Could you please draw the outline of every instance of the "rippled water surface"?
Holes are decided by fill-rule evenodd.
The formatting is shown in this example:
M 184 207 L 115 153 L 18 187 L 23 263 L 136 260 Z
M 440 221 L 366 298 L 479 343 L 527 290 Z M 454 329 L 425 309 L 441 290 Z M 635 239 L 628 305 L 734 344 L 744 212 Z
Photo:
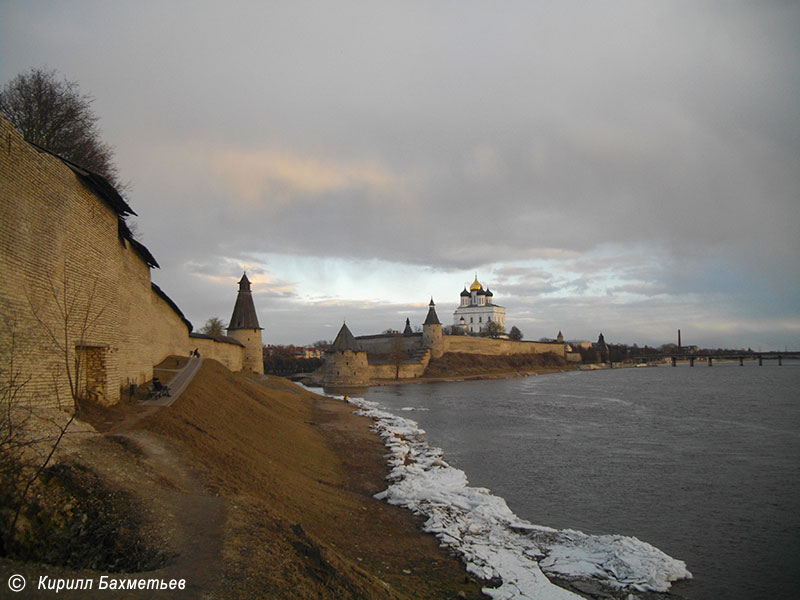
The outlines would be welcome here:
M 620 533 L 637 537 L 686 562 L 695 580 L 673 586 L 675 596 L 692 599 L 795 598 L 800 591 L 800 364 L 762 366 L 715 363 L 713 367 L 667 367 L 567 373 L 507 380 L 409 385 L 371 388 L 365 396 L 417 421 L 427 432 L 429 443 L 443 447 L 447 461 L 467 472 L 471 485 L 487 487 L 506 499 L 511 509 L 523 518 L 540 525 L 583 530 L 588 533 Z

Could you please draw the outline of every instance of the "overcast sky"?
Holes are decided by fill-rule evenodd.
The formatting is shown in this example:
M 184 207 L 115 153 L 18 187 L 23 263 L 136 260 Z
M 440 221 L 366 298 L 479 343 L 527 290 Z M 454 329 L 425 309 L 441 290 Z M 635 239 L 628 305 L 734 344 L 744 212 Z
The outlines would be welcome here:
M 334 337 L 344 318 L 356 335 L 421 323 L 432 295 L 442 323 L 451 324 L 461 289 L 477 276 L 527 338 L 596 339 L 601 330 L 609 342 L 661 344 L 675 339 L 679 327 L 686 345 L 800 349 L 800 6 L 797 2 L 675 1 L 588 2 L 393 1 L 334 2 L 0 1 L 0 83 L 33 66 L 54 69 L 93 96 L 105 140 L 114 146 L 122 178 L 133 182 L 129 196 L 143 240 L 162 266 L 152 276 L 198 328 L 212 315 L 229 320 L 242 270 L 251 278 L 265 343 L 306 343 Z

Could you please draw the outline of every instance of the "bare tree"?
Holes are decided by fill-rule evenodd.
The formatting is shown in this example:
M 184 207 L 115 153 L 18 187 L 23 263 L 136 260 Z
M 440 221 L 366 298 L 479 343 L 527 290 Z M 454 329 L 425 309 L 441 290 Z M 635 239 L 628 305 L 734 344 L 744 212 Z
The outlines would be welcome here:
M 91 109 L 94 99 L 91 95 L 81 94 L 77 83 L 65 79 L 59 79 L 56 71 L 32 67 L 28 72 L 19 74 L 7 83 L 0 92 L 0 111 L 23 135 L 25 139 L 67 159 L 86 169 L 102 175 L 119 191 L 123 191 L 130 186 L 121 182 L 115 162 L 113 148 L 101 139 L 98 118 Z
M 489 337 L 496 338 L 505 333 L 505 329 L 499 322 L 495 321 L 489 321 L 481 331 L 481 334 Z
M 42 302 L 36 302 L 28 290 L 28 303 L 36 323 L 57 356 L 61 367 L 52 369 L 52 392 L 58 408 L 65 412 L 64 418 L 57 419 L 38 413 L 25 389 L 32 379 L 30 375 L 24 375 L 17 362 L 20 351 L 15 325 L 5 338 L 7 347 L 3 349 L 6 366 L 0 369 L 0 438 L 0 474 L 4 482 L 3 504 L 12 507 L 13 515 L 3 536 L 4 546 L 12 543 L 15 537 L 16 525 L 31 488 L 48 465 L 79 411 L 80 402 L 89 391 L 86 375 L 86 357 L 82 350 L 86 348 L 88 337 L 104 312 L 105 306 L 97 307 L 97 281 L 85 288 L 71 287 L 65 266 L 60 283 L 50 279 Z M 51 432 L 38 438 L 27 431 L 26 425 L 33 418 L 48 422 L 52 427 Z M 69 397 L 64 397 L 61 383 L 66 377 Z
M 19 490 L 26 486 L 23 479 L 26 475 L 20 467 L 27 447 L 34 443 L 26 433 L 28 422 L 32 416 L 31 404 L 25 393 L 32 377 L 22 372 L 18 363 L 20 356 L 18 324 L 15 318 L 4 315 L 2 325 L 6 335 L 2 338 L 5 343 L 0 349 L 0 482 L 0 507 L 12 510 L 14 521 L 20 505 Z M 2 550 L 6 551 L 12 529 L 4 526 L 2 538 Z M 11 518 L 7 523 L 11 526 Z
M 212 317 L 207 320 L 204 326 L 200 329 L 200 333 L 212 336 L 213 337 L 217 337 L 225 335 L 226 326 L 223 320 L 217 317 Z
M 87 390 L 82 384 L 85 380 L 85 357 L 81 349 L 85 349 L 88 336 L 104 312 L 106 307 L 97 305 L 97 279 L 88 287 L 79 289 L 71 285 L 65 264 L 60 283 L 48 278 L 47 304 L 37 303 L 28 293 L 28 300 L 33 316 L 62 361 L 69 389 L 68 408 L 77 414 L 78 403 L 84 396 Z M 53 389 L 59 407 L 64 408 L 60 386 L 54 384 Z
M 463 325 L 449 325 L 444 327 L 443 328 L 443 335 L 460 336 L 465 336 L 465 331 Z
M 408 358 L 404 345 L 402 336 L 398 334 L 394 337 L 391 355 L 392 361 L 395 367 L 395 379 L 399 379 L 400 368 L 402 363 Z

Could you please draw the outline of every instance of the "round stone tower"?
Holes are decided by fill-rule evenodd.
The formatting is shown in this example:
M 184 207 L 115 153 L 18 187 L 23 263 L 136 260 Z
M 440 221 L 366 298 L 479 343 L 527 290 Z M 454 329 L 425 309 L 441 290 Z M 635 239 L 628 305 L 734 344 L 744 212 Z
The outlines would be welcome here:
M 263 374 L 264 370 L 262 330 L 259 325 L 250 287 L 250 283 L 245 272 L 239 282 L 239 290 L 231 319 L 227 329 L 228 335 L 241 343 L 244 347 L 243 370 Z
M 438 358 L 442 356 L 444 352 L 444 343 L 442 335 L 442 327 L 435 310 L 435 305 L 432 297 L 429 306 L 429 310 L 423 325 L 423 347 L 431 349 L 431 358 Z
M 330 348 L 326 351 L 323 380 L 323 384 L 327 386 L 361 386 L 369 384 L 369 368 L 367 352 L 362 349 L 347 326 L 344 324 Z

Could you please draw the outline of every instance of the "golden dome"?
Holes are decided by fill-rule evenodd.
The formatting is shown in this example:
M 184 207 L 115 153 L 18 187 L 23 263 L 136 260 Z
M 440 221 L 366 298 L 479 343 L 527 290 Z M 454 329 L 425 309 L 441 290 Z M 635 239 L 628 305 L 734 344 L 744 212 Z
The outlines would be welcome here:
M 476 275 L 474 282 L 471 285 L 469 289 L 471 290 L 469 291 L 478 291 L 482 289 L 482 287 L 478 280 Z

